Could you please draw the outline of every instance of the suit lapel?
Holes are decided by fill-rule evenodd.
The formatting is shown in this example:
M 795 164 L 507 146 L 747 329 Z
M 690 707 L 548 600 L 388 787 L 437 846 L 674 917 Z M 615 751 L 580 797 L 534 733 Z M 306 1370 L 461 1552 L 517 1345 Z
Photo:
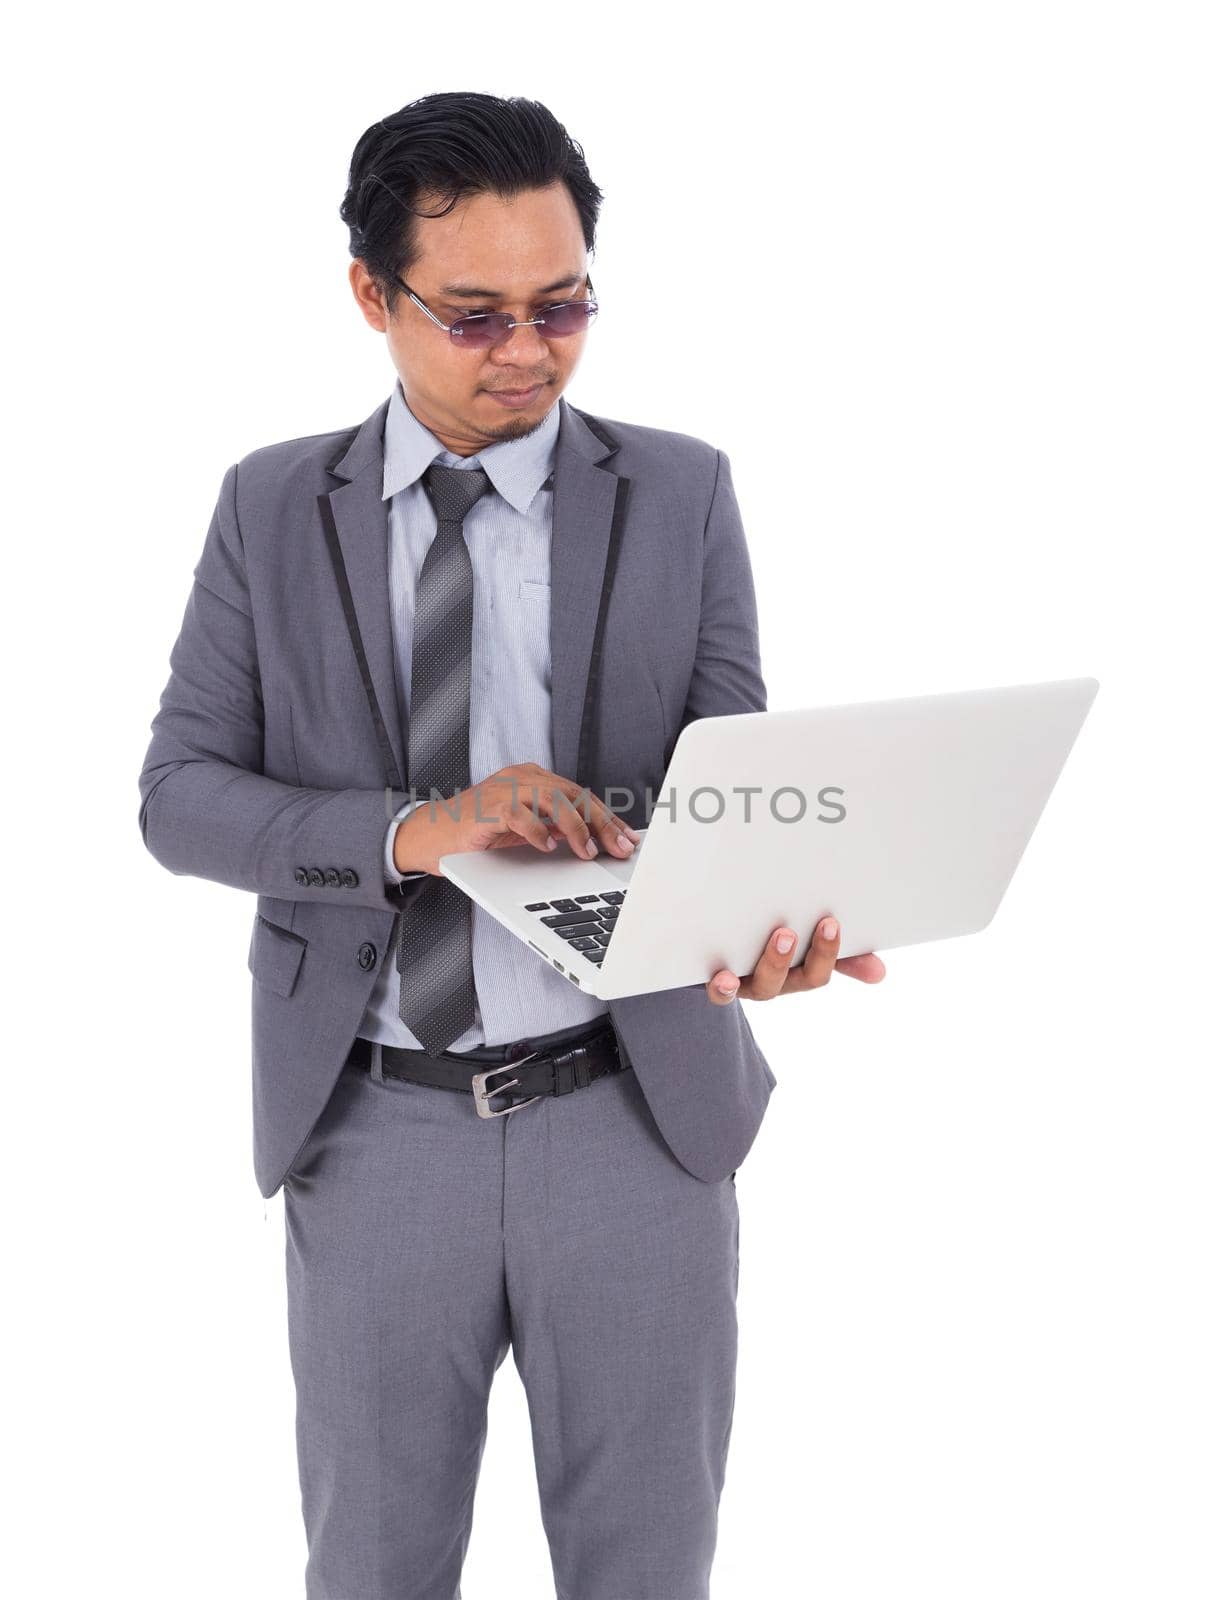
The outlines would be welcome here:
M 408 788 L 406 765 L 394 665 L 388 563 L 389 501 L 383 500 L 383 434 L 389 398 L 343 443 L 340 455 L 329 464 L 329 473 L 344 480 L 339 487 L 318 497 L 326 534 L 331 520 L 343 565 L 336 573 L 354 650 L 365 682 L 375 734 L 382 752 L 388 785 L 404 790 Z M 347 583 L 350 599 L 343 593 Z
M 616 561 L 628 482 L 602 464 L 618 446 L 596 419 L 576 410 L 561 397 L 556 456 L 550 562 L 551 722 L 555 771 L 590 784 L 593 774 L 576 770 L 591 737 L 604 618 Z M 388 569 L 388 502 L 382 499 L 383 436 L 389 398 L 345 439 L 327 469 L 341 484 L 317 497 L 353 647 L 365 683 L 373 727 L 390 786 L 407 790 L 408 780 L 395 674 Z
M 591 733 L 603 616 L 618 549 L 621 518 L 615 515 L 628 482 L 600 463 L 615 452 L 617 445 L 595 419 L 570 407 L 562 396 L 554 493 L 550 564 L 551 719 L 554 771 L 588 785 L 594 776 L 578 767 Z

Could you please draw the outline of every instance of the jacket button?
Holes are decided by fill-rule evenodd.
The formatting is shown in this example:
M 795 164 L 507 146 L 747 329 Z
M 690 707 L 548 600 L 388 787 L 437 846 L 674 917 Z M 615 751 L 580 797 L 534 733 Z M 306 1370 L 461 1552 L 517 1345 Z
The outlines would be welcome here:
M 340 875 L 337 869 L 330 867 L 324 871 L 324 879 L 326 884 L 331 887 L 340 887 Z
M 306 868 L 300 866 L 295 869 L 294 874 L 295 882 L 300 885 L 307 885 L 310 877 Z
M 360 945 L 357 955 L 357 961 L 362 970 L 367 971 L 372 969 L 377 959 L 377 950 L 374 944 L 370 942 L 365 942 Z
M 342 870 L 340 875 L 343 886 L 351 888 L 356 887 L 359 881 L 357 873 L 351 868 L 346 868 Z
M 309 870 L 308 879 L 310 885 L 317 887 L 324 885 L 324 874 L 317 868 L 313 868 Z

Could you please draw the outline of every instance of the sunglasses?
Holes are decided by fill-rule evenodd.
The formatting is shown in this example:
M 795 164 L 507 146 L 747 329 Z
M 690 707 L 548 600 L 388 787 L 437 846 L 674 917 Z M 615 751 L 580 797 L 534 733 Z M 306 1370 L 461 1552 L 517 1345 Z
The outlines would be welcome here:
M 566 301 L 548 306 L 532 318 L 520 323 L 506 313 L 466 313 L 449 325 L 441 321 L 399 275 L 395 274 L 396 280 L 417 306 L 425 312 L 436 325 L 448 333 L 452 342 L 466 349 L 483 349 L 499 345 L 510 336 L 514 328 L 521 325 L 539 325 L 545 338 L 569 337 L 588 328 L 599 311 L 589 275 L 586 280 L 592 298 Z

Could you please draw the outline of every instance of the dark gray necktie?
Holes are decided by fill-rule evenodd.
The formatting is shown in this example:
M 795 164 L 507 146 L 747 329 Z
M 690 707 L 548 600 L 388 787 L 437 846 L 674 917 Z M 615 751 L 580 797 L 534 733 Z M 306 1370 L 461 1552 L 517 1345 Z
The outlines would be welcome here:
M 449 468 L 435 463 L 424 472 L 424 483 L 437 515 L 437 531 L 424 559 L 416 591 L 408 738 L 408 779 L 417 799 L 428 799 L 432 786 L 446 803 L 469 784 L 469 724 L 473 578 L 471 558 L 463 536 L 463 519 L 492 483 L 482 469 Z M 447 878 L 427 877 L 410 909 L 401 915 L 397 962 L 400 979 L 399 1015 L 429 1054 L 438 1055 L 475 1022 L 475 991 L 472 963 L 470 898 Z

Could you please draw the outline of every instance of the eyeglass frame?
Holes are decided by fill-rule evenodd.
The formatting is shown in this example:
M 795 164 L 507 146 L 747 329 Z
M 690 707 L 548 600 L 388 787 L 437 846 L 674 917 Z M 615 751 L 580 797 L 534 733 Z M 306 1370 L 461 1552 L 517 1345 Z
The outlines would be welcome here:
M 452 324 L 448 325 L 441 321 L 398 273 L 394 273 L 395 280 L 419 308 L 423 310 L 438 327 L 453 336 L 453 330 L 459 323 L 472 317 L 495 315 L 487 312 L 467 312 L 460 315 Z M 476 348 L 494 348 L 510 337 L 514 327 L 539 324 L 543 319 L 538 316 L 524 321 L 512 321 L 502 339 L 494 341 L 491 345 Z M 599 311 L 592 281 L 588 272 L 585 280 L 589 293 L 580 303 L 591 303 Z M 553 305 L 564 305 L 577 303 L 571 300 L 551 303 Z M 572 335 L 555 335 L 552 337 L 572 337 Z M 552 309 L 551 305 L 542 310 Z M 592 318 L 588 317 L 588 327 Z

